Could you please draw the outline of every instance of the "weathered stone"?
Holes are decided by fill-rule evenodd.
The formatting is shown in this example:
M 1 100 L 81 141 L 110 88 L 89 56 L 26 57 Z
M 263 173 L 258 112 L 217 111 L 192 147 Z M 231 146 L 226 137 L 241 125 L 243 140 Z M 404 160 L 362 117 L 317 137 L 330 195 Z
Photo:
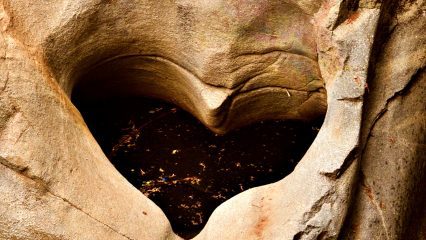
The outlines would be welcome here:
M 425 179 L 424 148 L 425 103 L 424 96 L 425 35 L 421 32 L 425 27 L 425 1 L 374 1 L 314 0 L 292 1 L 265 0 L 259 1 L 146 1 L 61 0 L 46 4 L 42 1 L 4 0 L 0 5 L 0 239 L 177 239 L 161 209 L 128 183 L 112 166 L 92 136 L 79 113 L 70 100 L 71 94 L 78 94 L 81 99 L 96 99 L 108 96 L 143 95 L 166 99 L 189 111 L 212 130 L 220 133 L 261 119 L 282 118 L 309 120 L 327 111 L 325 121 L 318 136 L 293 173 L 278 182 L 248 190 L 227 201 L 216 209 L 204 229 L 195 239 L 333 239 L 340 238 L 371 239 L 399 239 L 406 234 L 420 237 L 426 221 L 421 211 L 414 215 L 411 204 L 422 204 L 409 194 L 416 191 Z M 419 228 L 410 227 L 413 216 L 420 216 Z M 394 31 L 386 35 L 384 26 L 394 26 Z M 386 36 L 389 41 L 380 48 Z
M 363 123 L 361 145 L 363 149 L 359 185 L 352 212 L 347 221 L 347 228 L 343 235 L 348 239 L 426 239 L 426 220 L 424 200 L 426 195 L 424 186 L 426 182 L 425 140 L 426 112 L 426 79 L 425 75 L 426 55 L 426 37 L 419 33 L 426 28 L 425 1 L 405 1 L 392 11 L 397 11 L 387 20 L 390 30 L 383 25 L 377 52 L 377 60 L 369 85 L 369 90 L 366 100 Z

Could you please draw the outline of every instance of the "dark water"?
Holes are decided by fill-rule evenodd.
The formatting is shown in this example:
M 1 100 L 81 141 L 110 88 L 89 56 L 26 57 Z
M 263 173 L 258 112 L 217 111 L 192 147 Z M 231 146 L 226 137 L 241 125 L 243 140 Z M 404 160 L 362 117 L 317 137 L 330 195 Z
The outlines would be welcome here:
M 156 203 L 165 213 L 170 221 L 175 232 L 185 238 L 190 238 L 199 233 L 216 207 L 229 198 L 247 189 L 280 180 L 291 172 L 311 144 L 319 129 L 320 122 L 310 125 L 301 122 L 287 121 L 270 121 L 257 123 L 241 129 L 235 130 L 224 136 L 215 135 L 188 113 L 169 104 L 141 98 L 108 100 L 102 102 L 77 104 L 88 125 L 104 152 L 122 175 L 144 194 Z

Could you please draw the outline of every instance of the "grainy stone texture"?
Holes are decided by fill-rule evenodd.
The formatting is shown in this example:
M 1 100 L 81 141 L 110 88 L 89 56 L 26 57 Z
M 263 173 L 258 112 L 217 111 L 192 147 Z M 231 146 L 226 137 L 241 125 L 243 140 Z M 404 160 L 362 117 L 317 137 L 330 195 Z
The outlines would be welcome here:
M 195 239 L 365 239 L 385 239 L 424 238 L 426 192 L 422 191 L 425 179 L 425 71 L 425 10 L 424 1 L 362 1 L 325 0 L 281 1 L 268 0 L 256 1 L 147 1 L 60 0 L 52 2 L 17 0 L 2 0 L 0 7 L 0 239 L 178 239 L 162 211 L 123 178 L 108 161 L 70 100 L 71 95 L 76 93 L 89 100 L 114 95 L 132 94 L 158 97 L 175 103 L 189 111 L 213 131 L 224 133 L 233 128 L 267 118 L 311 119 L 327 111 L 325 121 L 318 136 L 293 173 L 278 182 L 248 190 L 227 201 L 216 209 L 204 229 Z
M 387 24 L 380 28 L 381 33 L 376 52 L 376 64 L 371 70 L 371 75 L 364 113 L 362 133 L 362 157 L 358 189 L 352 211 L 347 220 L 347 228 L 343 235 L 343 239 L 426 239 L 426 211 L 425 204 L 426 188 L 426 147 L 425 143 L 426 129 L 426 75 L 425 71 L 426 59 L 426 36 L 422 33 L 426 27 L 426 8 L 425 1 L 402 1 L 398 5 L 394 5 L 393 14 L 384 20 Z

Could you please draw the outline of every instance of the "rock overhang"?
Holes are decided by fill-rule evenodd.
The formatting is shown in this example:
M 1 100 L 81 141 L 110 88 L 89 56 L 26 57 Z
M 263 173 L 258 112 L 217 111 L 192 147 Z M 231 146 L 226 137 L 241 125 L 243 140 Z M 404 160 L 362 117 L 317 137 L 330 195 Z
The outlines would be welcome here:
M 326 109 L 326 97 L 323 79 L 319 70 L 312 10 L 314 6 L 319 7 L 318 3 L 308 3 L 269 1 L 262 6 L 251 2 L 219 1 L 215 4 L 181 2 L 173 4 L 148 2 L 141 5 L 135 4 L 122 5 L 117 3 L 101 4 L 95 12 L 88 9 L 77 17 L 67 19 L 42 41 L 44 57 L 52 72 L 62 87 L 70 96 L 77 82 L 82 85 L 82 81 L 93 81 L 105 74 L 93 75 L 101 68 L 110 68 L 101 71 L 109 71 L 111 75 L 117 75 L 112 85 L 118 93 L 121 88 L 122 94 L 142 94 L 161 98 L 176 103 L 199 118 L 204 124 L 214 131 L 223 133 L 237 127 L 268 118 L 284 118 L 308 120 L 324 114 Z M 259 109 L 247 106 L 235 111 L 253 113 L 238 121 L 240 114 L 232 114 L 233 108 L 243 107 L 245 99 L 256 97 L 262 107 L 277 103 L 265 92 L 270 92 L 272 97 L 279 96 L 286 103 L 270 107 L 265 117 Z M 164 79 L 167 74 L 173 81 L 158 83 L 154 78 Z M 227 9 L 218 19 L 217 12 L 221 9 Z M 100 80 L 105 89 L 108 84 L 105 78 Z M 231 114 L 236 120 L 227 119 Z M 153 87 L 141 87 L 145 83 Z M 171 18 L 161 18 L 162 14 Z M 125 86 L 131 89 L 126 93 Z M 142 92 L 135 93 L 138 87 Z M 154 62 L 159 63 L 156 68 Z M 111 68 L 112 64 L 118 65 Z
M 142 95 L 161 99 L 172 102 L 182 107 L 200 119 L 204 124 L 215 132 L 222 133 L 260 120 L 273 119 L 288 119 L 311 120 L 324 114 L 326 109 L 326 95 L 322 80 L 309 76 L 319 72 L 308 68 L 303 72 L 293 69 L 294 73 L 274 70 L 270 71 L 265 70 L 263 76 L 250 77 L 246 75 L 246 82 L 234 88 L 221 87 L 208 84 L 180 65 L 165 57 L 140 55 L 128 55 L 114 58 L 92 69 L 77 82 L 75 89 L 74 96 L 86 101 L 109 97 L 132 96 Z M 276 75 L 285 76 L 280 78 Z

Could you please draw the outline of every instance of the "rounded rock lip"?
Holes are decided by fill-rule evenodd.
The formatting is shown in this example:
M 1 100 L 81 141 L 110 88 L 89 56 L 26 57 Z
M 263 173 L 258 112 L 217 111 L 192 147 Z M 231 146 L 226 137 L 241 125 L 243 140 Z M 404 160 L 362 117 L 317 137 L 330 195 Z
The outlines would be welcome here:
M 159 55 L 127 54 L 106 59 L 93 66 L 77 80 L 72 88 L 72 95 L 84 100 L 96 100 L 97 98 L 116 97 L 127 95 L 153 97 L 173 103 L 189 112 L 200 120 L 203 124 L 214 132 L 220 134 L 224 134 L 230 130 L 263 120 L 278 120 L 282 119 L 305 120 L 310 120 L 325 114 L 326 110 L 326 90 L 315 61 L 307 56 L 279 51 L 263 51 L 265 55 L 275 54 L 273 63 L 266 66 L 256 66 L 248 68 L 239 73 L 239 77 L 246 75 L 245 79 L 234 87 L 230 88 L 208 84 L 199 76 L 175 60 Z M 302 67 L 309 66 L 307 71 L 284 73 L 279 70 L 294 68 L 294 62 L 286 60 L 299 59 Z

